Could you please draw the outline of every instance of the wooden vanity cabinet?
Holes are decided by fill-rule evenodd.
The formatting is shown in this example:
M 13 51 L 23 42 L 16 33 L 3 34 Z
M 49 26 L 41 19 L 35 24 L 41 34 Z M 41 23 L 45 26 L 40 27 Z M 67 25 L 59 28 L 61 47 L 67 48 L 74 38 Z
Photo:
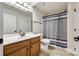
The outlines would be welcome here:
M 39 55 L 40 51 L 40 46 L 39 48 L 40 44 L 41 43 L 37 42 L 32 45 L 31 46 L 31 56 L 35 56 Z
M 29 39 L 18 42 L 6 45 L 3 47 L 4 51 L 2 52 L 4 52 L 4 56 L 35 56 L 39 55 L 40 51 L 40 36 L 36 37 Z
M 30 53 L 29 50 L 27 54 L 27 50 L 30 46 L 29 47 L 30 43 L 30 40 L 28 40 L 30 39 L 26 40 L 14 43 L 6 45 L 3 47 L 4 51 L 3 50 L 4 56 L 8 56 L 11 55 L 9 56 L 16 54 L 17 57 L 18 53 L 20 57 L 21 53 L 20 55 L 21 52 L 22 54 L 26 49 L 26 52 L 22 55 L 26 54 L 26 55 Z M 20 50 L 20 52 L 19 54 L 19 52 Z
M 37 38 L 32 38 L 31 41 L 31 56 L 35 56 L 39 55 L 40 51 L 40 37 L 35 37 Z
M 9 55 L 12 56 L 29 56 L 29 51 L 27 47 L 23 48 L 22 49 L 15 52 Z

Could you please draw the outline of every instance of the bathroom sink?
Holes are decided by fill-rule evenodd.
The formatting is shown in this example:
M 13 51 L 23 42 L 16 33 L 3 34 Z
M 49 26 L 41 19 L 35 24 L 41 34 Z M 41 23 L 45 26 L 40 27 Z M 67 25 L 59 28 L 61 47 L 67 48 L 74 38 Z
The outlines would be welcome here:
M 4 39 L 3 44 L 6 44 L 16 42 L 23 40 L 25 40 L 25 38 L 29 38 L 29 36 L 16 36 L 14 37 L 6 37 L 8 38 L 4 37 L 3 39 L 3 41 Z
M 30 33 L 28 34 L 28 33 L 24 35 L 26 36 L 21 36 L 18 34 L 5 35 L 3 37 L 3 45 L 10 44 L 10 43 L 19 42 L 20 41 L 29 39 L 34 37 L 41 36 L 38 34 L 34 34 Z

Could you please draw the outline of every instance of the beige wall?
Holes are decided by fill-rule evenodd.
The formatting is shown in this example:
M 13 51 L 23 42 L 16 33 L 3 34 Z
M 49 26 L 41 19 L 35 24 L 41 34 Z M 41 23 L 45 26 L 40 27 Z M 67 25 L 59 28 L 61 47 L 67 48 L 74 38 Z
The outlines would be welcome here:
M 42 20 L 43 14 L 35 7 L 32 8 L 33 14 L 32 12 L 33 16 L 33 31 L 35 33 L 42 33 L 43 32 L 43 19 Z M 42 24 L 36 23 L 34 23 L 34 21 L 41 22 Z
M 2 38 L 3 34 L 2 36 L 3 29 L 2 25 L 3 27 L 3 19 L 2 21 L 3 17 L 2 14 L 3 16 L 2 12 L 3 13 L 2 9 L 3 10 L 2 6 L 4 5 L 0 2 L 0 38 Z M 0 44 L 0 56 L 4 55 L 3 54 L 3 44 Z
M 68 46 L 66 47 L 68 47 L 68 51 L 73 52 L 74 50 L 74 3 L 68 3 L 68 9 L 67 22 L 67 42 Z

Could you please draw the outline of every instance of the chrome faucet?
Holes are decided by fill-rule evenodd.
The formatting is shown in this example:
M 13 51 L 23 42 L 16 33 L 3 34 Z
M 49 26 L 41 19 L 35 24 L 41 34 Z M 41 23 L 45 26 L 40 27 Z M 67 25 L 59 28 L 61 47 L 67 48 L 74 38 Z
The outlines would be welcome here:
M 16 30 L 13 32 L 19 33 L 21 37 L 22 36 L 25 36 L 25 33 L 21 31 L 23 30 Z
M 20 37 L 21 36 L 25 36 L 25 34 L 26 33 L 22 32 L 22 30 L 19 30 Z

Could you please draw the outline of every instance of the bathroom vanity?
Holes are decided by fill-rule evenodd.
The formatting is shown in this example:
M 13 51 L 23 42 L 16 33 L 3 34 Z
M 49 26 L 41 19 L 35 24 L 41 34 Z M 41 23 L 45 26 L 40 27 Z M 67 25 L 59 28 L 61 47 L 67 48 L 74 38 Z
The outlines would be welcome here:
M 35 34 L 33 35 L 21 37 L 18 37 L 14 39 L 13 37 L 6 39 L 5 38 L 3 43 L 4 45 L 4 56 L 35 56 L 39 55 L 40 51 L 40 38 L 41 40 L 40 36 L 41 37 L 39 34 Z M 11 38 L 12 38 L 12 39 L 11 40 Z

